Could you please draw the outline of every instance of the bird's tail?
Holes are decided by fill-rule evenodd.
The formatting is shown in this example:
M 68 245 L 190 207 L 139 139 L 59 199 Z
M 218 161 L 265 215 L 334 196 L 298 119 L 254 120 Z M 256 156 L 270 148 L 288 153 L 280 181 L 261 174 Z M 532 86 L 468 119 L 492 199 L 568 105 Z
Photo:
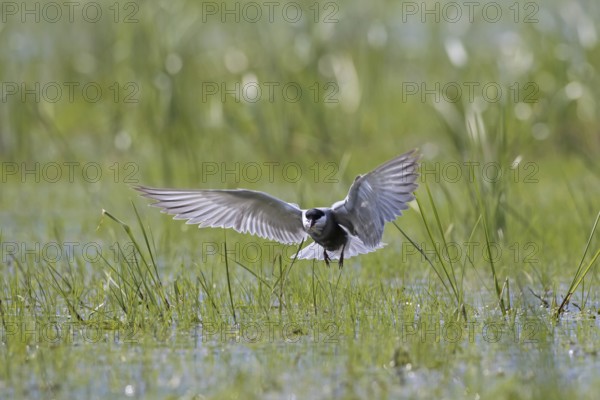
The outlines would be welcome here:
M 385 243 L 380 243 L 374 247 L 368 247 L 356 236 L 348 235 L 348 242 L 344 251 L 344 259 L 346 259 L 360 254 L 364 254 L 372 252 L 385 246 Z M 309 259 L 324 260 L 324 248 L 315 242 L 314 242 L 301 250 L 298 254 L 298 259 Z M 342 250 L 341 248 L 335 251 L 328 251 L 328 256 L 333 260 L 338 260 Z

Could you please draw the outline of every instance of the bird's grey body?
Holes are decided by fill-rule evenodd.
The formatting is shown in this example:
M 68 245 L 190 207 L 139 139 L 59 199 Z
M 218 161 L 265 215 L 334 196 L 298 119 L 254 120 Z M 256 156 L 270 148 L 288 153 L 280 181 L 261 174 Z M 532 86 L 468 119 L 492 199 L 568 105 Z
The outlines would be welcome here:
M 330 259 L 338 259 L 342 265 L 343 259 L 373 251 L 384 246 L 381 242 L 385 223 L 396 219 L 414 198 L 413 192 L 417 187 L 417 169 L 418 153 L 414 150 L 391 160 L 368 173 L 357 177 L 344 200 L 337 202 L 332 206 L 302 210 L 295 204 L 285 202 L 266 193 L 244 189 L 228 190 L 193 190 L 163 189 L 140 186 L 136 187 L 144 196 L 157 200 L 153 205 L 162 208 L 163 212 L 173 215 L 175 219 L 184 219 L 189 224 L 197 224 L 201 227 L 215 227 L 232 228 L 239 232 L 252 234 L 286 244 L 301 243 L 308 235 L 315 241 L 297 254 L 300 259 L 323 259 L 328 263 Z
M 308 219 L 310 212 L 315 210 L 320 211 L 324 214 L 320 215 L 317 213 L 317 218 L 325 217 L 327 221 L 332 222 L 326 224 L 319 230 L 309 230 L 308 232 L 312 239 L 319 244 L 325 249 L 330 251 L 334 251 L 346 244 L 348 237 L 348 233 L 341 227 L 336 219 L 334 214 L 331 209 L 324 209 L 315 209 L 309 210 L 305 213 L 305 217 Z

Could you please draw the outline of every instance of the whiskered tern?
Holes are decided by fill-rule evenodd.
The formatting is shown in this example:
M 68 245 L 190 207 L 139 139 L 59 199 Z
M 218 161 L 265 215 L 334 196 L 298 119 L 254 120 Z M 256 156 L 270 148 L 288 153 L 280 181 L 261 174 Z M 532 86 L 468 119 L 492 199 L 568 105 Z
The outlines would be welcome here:
M 298 258 L 324 260 L 328 266 L 331 259 L 337 259 L 341 268 L 345 258 L 371 252 L 384 246 L 381 241 L 385 223 L 396 219 L 414 198 L 413 192 L 417 189 L 419 155 L 415 149 L 381 165 L 369 173 L 357 176 L 344 200 L 336 202 L 330 207 L 302 209 L 296 204 L 286 202 L 263 192 L 243 189 L 225 190 L 206 189 L 202 190 L 185 190 L 136 186 L 143 196 L 156 200 L 152 205 L 179 220 L 187 220 L 186 224 L 197 224 L 201 227 L 214 227 L 231 228 L 242 233 L 247 233 L 285 244 L 298 244 L 309 236 L 315 241 L 298 253 Z

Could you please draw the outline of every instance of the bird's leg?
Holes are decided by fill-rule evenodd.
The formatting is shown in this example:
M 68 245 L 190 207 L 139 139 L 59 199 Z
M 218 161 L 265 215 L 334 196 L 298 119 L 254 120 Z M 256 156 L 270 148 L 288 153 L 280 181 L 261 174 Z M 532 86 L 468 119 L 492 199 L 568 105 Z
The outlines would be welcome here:
M 324 248 L 324 259 L 327 266 L 328 267 L 329 267 L 331 259 L 329 257 L 326 250 Z
M 343 265 L 344 257 L 344 252 L 346 244 L 345 243 L 342 247 L 342 248 L 339 260 L 339 269 L 342 269 Z

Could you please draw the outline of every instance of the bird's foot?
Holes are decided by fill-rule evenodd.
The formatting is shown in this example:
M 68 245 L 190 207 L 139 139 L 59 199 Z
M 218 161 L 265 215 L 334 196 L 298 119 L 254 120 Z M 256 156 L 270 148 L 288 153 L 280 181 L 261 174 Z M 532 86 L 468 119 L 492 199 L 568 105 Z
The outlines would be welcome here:
M 331 260 L 329 256 L 328 255 L 326 250 L 324 250 L 324 260 L 328 268 L 330 266 L 330 262 Z
M 344 256 L 345 244 L 344 244 L 342 248 L 339 260 L 339 269 L 341 270 L 343 267 Z

